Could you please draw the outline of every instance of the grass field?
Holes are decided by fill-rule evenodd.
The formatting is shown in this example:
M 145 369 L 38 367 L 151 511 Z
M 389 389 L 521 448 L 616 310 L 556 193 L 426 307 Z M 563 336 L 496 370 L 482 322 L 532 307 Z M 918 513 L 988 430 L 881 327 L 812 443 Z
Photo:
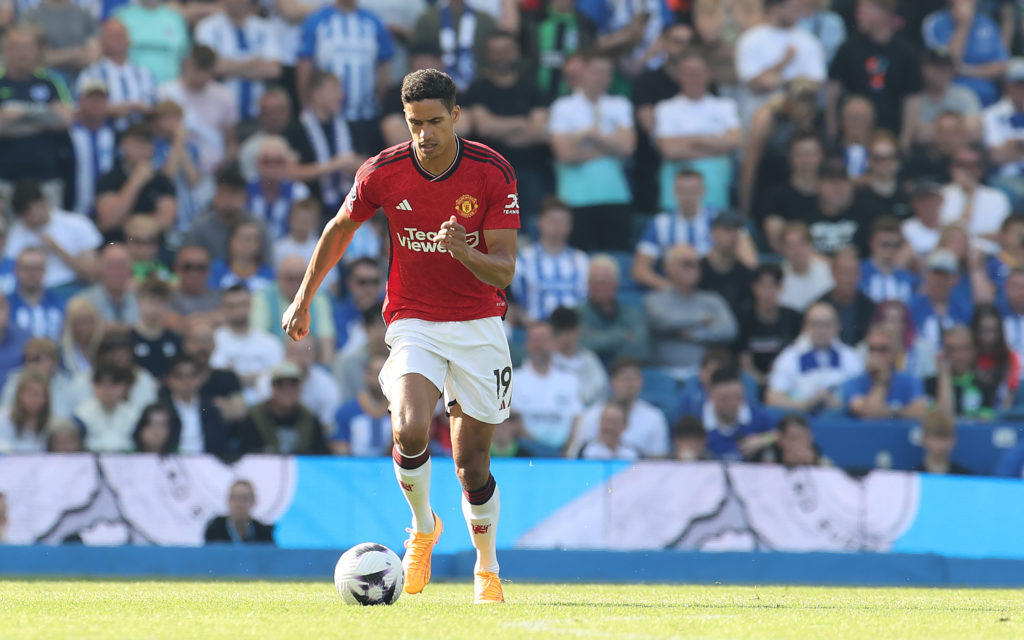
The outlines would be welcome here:
M 859 638 L 996 639 L 1024 637 L 1024 591 L 976 590 L 630 585 L 561 585 L 507 584 L 505 606 L 472 607 L 469 583 L 431 584 L 422 595 L 403 595 L 393 607 L 359 607 L 343 606 L 331 583 L 239 582 L 117 582 L 28 580 L 0 582 L 0 639 L 201 639 L 318 640 L 322 638 L 399 638 L 496 640 L 508 638 L 751 638 L 836 639 Z

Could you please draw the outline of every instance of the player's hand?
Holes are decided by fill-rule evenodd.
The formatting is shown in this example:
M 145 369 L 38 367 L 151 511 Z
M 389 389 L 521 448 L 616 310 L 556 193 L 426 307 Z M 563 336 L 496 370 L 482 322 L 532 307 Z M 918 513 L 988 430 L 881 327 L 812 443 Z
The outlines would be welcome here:
M 452 215 L 450 219 L 442 224 L 438 235 L 438 239 L 449 253 L 456 259 L 463 260 L 468 252 L 469 248 L 466 241 L 466 228 L 457 222 L 456 216 Z
M 302 340 L 309 332 L 311 321 L 309 310 L 305 308 L 300 307 L 293 301 L 286 310 L 283 315 L 281 323 L 282 328 L 287 334 L 291 338 L 296 341 Z

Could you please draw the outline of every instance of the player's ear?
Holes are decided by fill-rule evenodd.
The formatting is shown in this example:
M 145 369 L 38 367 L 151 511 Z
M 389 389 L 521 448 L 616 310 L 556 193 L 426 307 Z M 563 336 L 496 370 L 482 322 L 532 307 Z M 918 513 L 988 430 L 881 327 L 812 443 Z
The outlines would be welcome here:
M 459 105 L 455 105 L 451 112 L 453 123 L 458 121 L 461 113 L 461 109 Z

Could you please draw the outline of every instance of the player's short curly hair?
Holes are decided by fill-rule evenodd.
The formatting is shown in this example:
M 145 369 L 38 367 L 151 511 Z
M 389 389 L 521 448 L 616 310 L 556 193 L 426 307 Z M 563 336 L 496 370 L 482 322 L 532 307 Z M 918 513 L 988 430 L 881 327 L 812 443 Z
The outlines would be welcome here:
M 450 76 L 442 71 L 434 69 L 423 69 L 407 74 L 402 82 L 401 97 L 403 104 L 417 102 L 430 99 L 436 99 L 441 101 L 450 113 L 454 109 L 456 98 L 456 85 Z

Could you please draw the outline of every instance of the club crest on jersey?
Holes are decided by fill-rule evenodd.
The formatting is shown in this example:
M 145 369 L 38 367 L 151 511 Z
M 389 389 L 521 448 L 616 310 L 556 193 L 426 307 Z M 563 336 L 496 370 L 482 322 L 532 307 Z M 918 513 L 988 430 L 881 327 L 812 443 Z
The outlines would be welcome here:
M 479 206 L 477 198 L 468 194 L 465 194 L 456 199 L 455 206 L 456 212 L 461 216 L 465 218 L 471 218 L 477 211 Z

